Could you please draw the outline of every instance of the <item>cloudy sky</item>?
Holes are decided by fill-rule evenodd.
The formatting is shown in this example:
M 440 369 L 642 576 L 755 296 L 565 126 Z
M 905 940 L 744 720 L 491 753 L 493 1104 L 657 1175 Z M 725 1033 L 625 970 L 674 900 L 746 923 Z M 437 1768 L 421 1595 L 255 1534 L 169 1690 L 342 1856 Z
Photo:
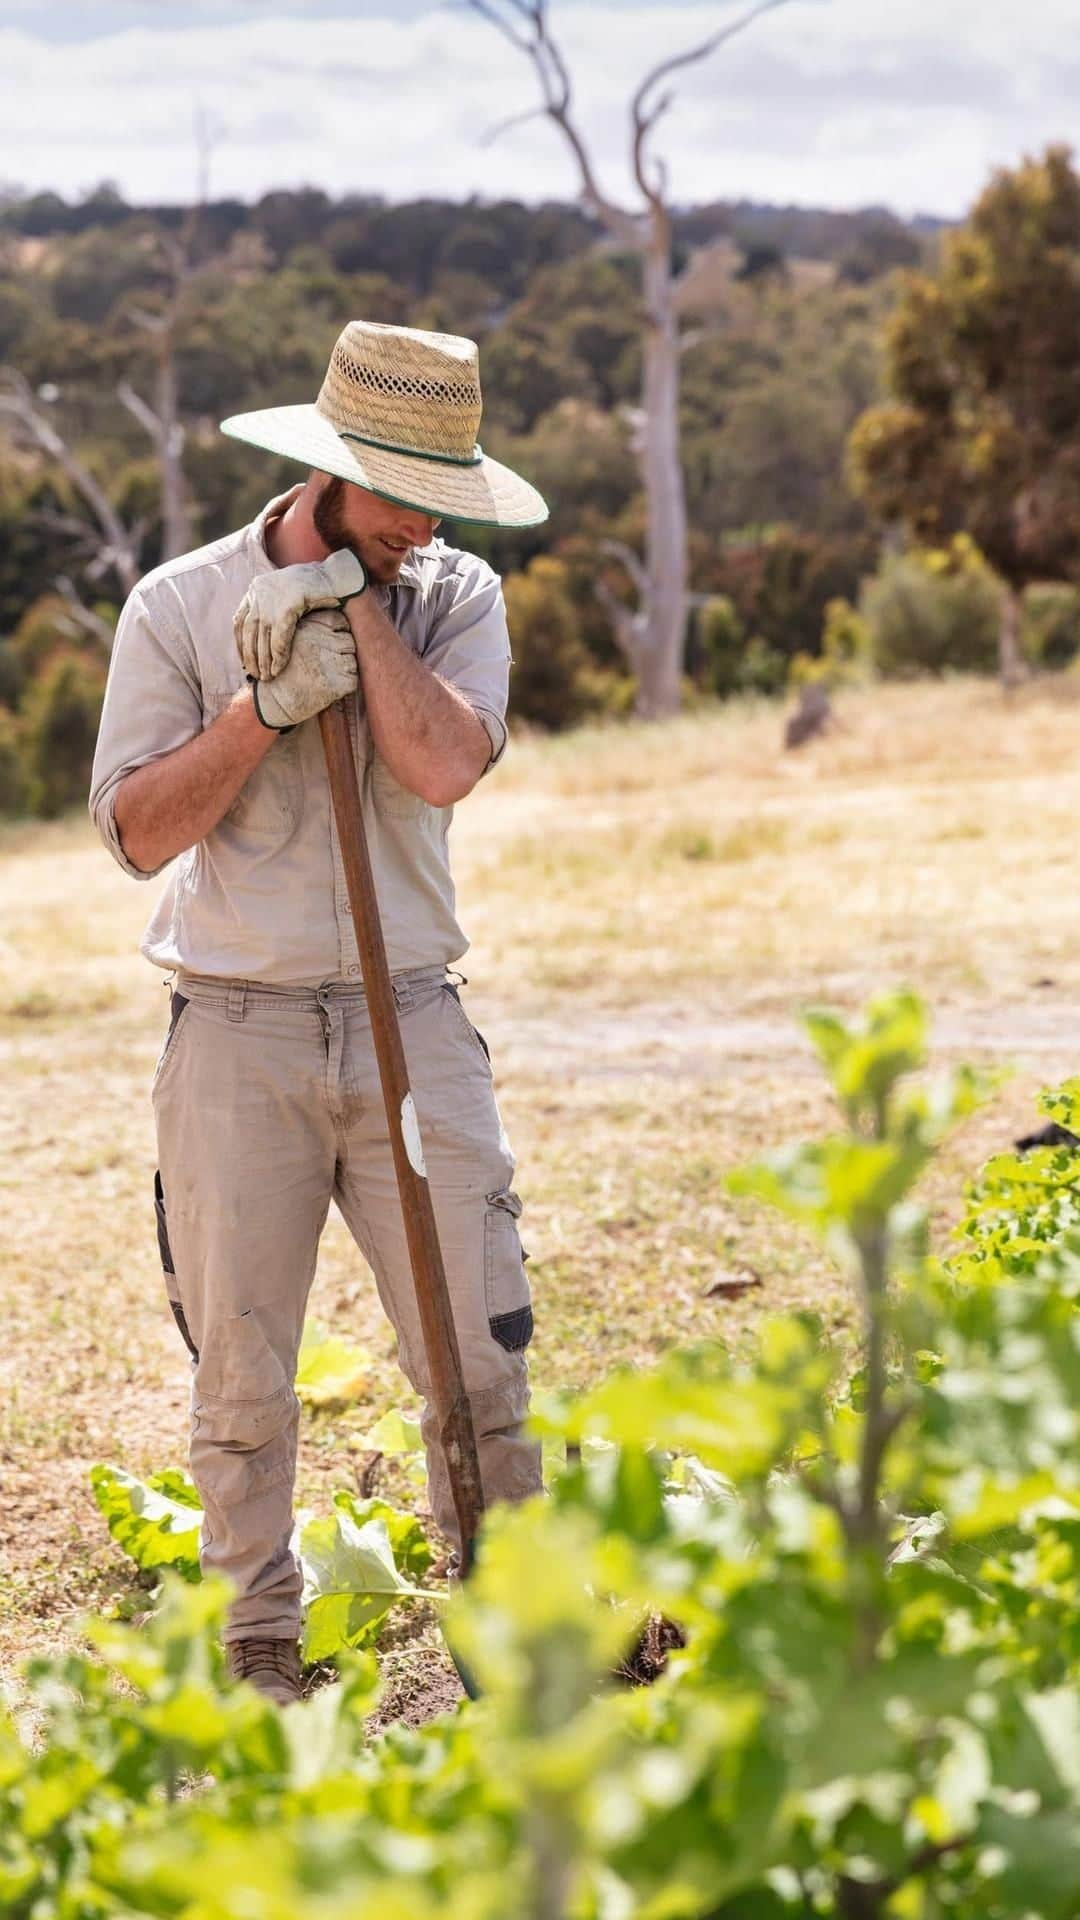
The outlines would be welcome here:
M 571 198 L 576 178 L 553 128 L 535 121 L 484 142 L 494 124 L 536 102 L 529 64 L 466 6 L 415 0 L 0 0 L 0 186 L 78 193 L 109 179 L 135 200 L 190 199 L 197 177 L 193 124 L 198 113 L 215 129 L 210 191 L 251 198 L 274 186 L 313 184 L 332 192 L 379 192 L 393 200 L 423 194 Z M 699 66 L 678 76 L 678 93 L 658 140 L 678 202 L 744 197 L 841 208 L 875 203 L 954 216 L 964 211 L 992 168 L 1059 139 L 1080 144 L 1080 0 L 789 0 Z M 734 0 L 551 0 L 551 20 L 577 78 L 580 118 L 609 193 L 627 192 L 625 102 L 636 80 L 659 58 L 694 44 L 742 9 Z

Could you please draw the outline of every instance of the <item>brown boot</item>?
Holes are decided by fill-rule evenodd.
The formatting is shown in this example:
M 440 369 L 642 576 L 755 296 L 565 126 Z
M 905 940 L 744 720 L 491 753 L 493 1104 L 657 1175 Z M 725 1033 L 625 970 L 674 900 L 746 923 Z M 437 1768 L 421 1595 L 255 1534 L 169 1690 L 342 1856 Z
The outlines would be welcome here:
M 245 1680 L 266 1697 L 281 1707 L 302 1699 L 301 1674 L 297 1641 L 291 1638 L 252 1636 L 229 1642 L 226 1649 L 230 1673 L 234 1678 Z

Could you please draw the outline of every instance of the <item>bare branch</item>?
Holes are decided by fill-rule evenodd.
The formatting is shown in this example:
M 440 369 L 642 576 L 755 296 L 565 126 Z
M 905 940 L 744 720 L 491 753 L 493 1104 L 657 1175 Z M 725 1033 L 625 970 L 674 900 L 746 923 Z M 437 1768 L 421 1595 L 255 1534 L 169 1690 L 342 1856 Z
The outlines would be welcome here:
M 139 307 L 127 307 L 126 316 L 137 326 L 156 335 L 164 334 L 172 324 L 172 317 L 167 313 L 153 313 Z
M 609 199 L 601 190 L 590 154 L 571 112 L 572 88 L 569 72 L 560 49 L 550 35 L 545 0 L 505 0 L 505 4 L 532 29 L 527 38 L 515 29 L 495 0 L 468 0 L 468 8 L 497 28 L 509 42 L 530 59 L 539 82 L 543 105 L 537 110 L 559 128 L 576 161 L 585 203 L 622 243 L 641 251 L 643 236 L 638 219 L 624 207 Z
M 508 22 L 500 13 L 495 5 L 489 4 L 489 0 L 466 0 L 467 10 L 473 11 L 493 25 L 512 45 L 532 58 L 533 43 L 519 36 Z M 519 12 L 528 11 L 519 6 L 515 9 Z M 508 4 L 514 5 L 514 0 L 508 0 Z
M 691 65 L 700 63 L 720 47 L 744 31 L 754 20 L 788 3 L 788 0 L 757 0 L 757 4 L 752 6 L 734 21 L 719 29 L 700 44 L 660 63 L 647 74 L 639 86 L 633 102 L 634 115 L 648 114 L 647 95 L 671 74 Z
M 93 531 L 86 520 L 74 514 L 63 512 L 47 507 L 35 508 L 28 516 L 31 522 L 45 531 L 80 540 L 85 543 L 92 538 Z
M 651 93 L 671 74 L 702 61 L 724 44 L 739 34 L 756 19 L 786 4 L 788 0 L 759 0 L 727 26 L 719 29 L 698 45 L 661 62 L 648 73 L 639 85 L 631 104 L 631 116 L 633 129 L 632 156 L 634 175 L 642 192 L 656 213 L 663 212 L 666 181 L 656 184 L 647 178 L 645 146 L 649 133 L 675 97 L 669 90 L 655 106 L 648 100 Z
M 109 548 L 103 546 L 87 563 L 84 570 L 88 581 L 97 582 L 104 578 L 112 566 L 112 554 Z M 148 522 L 146 516 L 141 516 L 131 523 L 128 536 L 129 545 L 132 552 L 137 554 L 140 550 L 148 529 Z M 87 533 L 92 533 L 92 529 L 87 529 Z
M 193 130 L 196 153 L 196 208 L 205 207 L 209 200 L 211 166 L 214 151 L 220 136 L 227 131 L 225 123 L 208 111 L 201 99 L 197 97 L 193 108 Z
M 164 439 L 163 423 L 153 410 L 127 382 L 120 382 L 116 389 L 119 399 L 160 449 Z
M 544 106 L 523 111 L 495 124 L 479 136 L 479 143 L 482 147 L 491 145 L 505 133 L 515 127 L 534 120 L 548 118 L 548 111 Z
M 602 549 L 620 561 L 631 578 L 642 602 L 648 598 L 648 577 L 646 569 L 638 554 L 627 544 L 615 538 L 609 537 L 601 541 Z
M 114 626 L 81 600 L 70 578 L 66 575 L 57 575 L 53 583 L 68 607 L 75 622 L 80 627 L 99 641 L 107 653 L 111 653 L 115 635 Z
M 633 133 L 632 160 L 634 173 L 642 192 L 654 209 L 654 213 L 666 221 L 668 217 L 665 203 L 666 169 L 662 160 L 656 163 L 656 181 L 651 183 L 646 176 L 645 144 L 649 134 L 662 116 L 670 108 L 675 94 L 670 91 L 663 95 L 650 113 L 639 109 L 640 90 L 632 106 Z
M 641 674 L 646 651 L 648 634 L 647 613 L 644 609 L 636 611 L 629 608 L 615 595 L 602 578 L 596 577 L 593 583 L 596 595 L 612 622 L 615 638 L 629 665 L 636 674 Z
M 131 537 L 104 490 L 90 471 L 68 446 L 58 431 L 40 410 L 28 382 L 18 369 L 0 367 L 0 416 L 7 415 L 35 445 L 59 466 L 91 511 L 103 537 L 103 542 L 126 593 L 131 592 L 139 577 L 140 571 Z

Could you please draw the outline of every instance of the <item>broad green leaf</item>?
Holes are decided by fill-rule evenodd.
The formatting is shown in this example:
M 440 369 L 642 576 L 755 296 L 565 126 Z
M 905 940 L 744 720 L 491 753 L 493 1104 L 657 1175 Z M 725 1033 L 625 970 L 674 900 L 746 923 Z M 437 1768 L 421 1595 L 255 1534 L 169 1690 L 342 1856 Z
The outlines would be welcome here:
M 21 1822 L 23 1832 L 30 1841 L 40 1840 L 84 1802 L 100 1776 L 100 1768 L 89 1759 L 79 1759 L 54 1753 L 47 1756 L 35 1774 L 27 1776 L 20 1786 Z
M 1028 1716 L 1034 1724 L 1048 1758 L 1065 1790 L 1080 1814 L 1080 1696 L 1075 1687 L 1070 1686 L 1042 1694 L 1030 1694 L 1023 1700 Z
M 389 1502 L 376 1496 L 364 1498 L 342 1489 L 332 1497 L 335 1509 L 348 1515 L 355 1527 L 363 1528 L 372 1520 L 379 1520 L 385 1528 L 398 1569 L 412 1580 L 420 1580 L 434 1559 L 433 1550 L 418 1519 L 411 1513 L 395 1507 Z
M 366 1641 L 373 1626 L 399 1597 L 418 1597 L 423 1593 L 399 1572 L 383 1517 L 372 1517 L 362 1524 L 356 1523 L 346 1505 L 338 1502 L 332 1515 L 310 1520 L 300 1534 L 300 1550 L 303 1569 L 303 1658 L 309 1663 L 328 1658 L 344 1647 L 358 1647 Z
M 371 1357 L 369 1350 L 332 1334 L 317 1322 L 307 1321 L 305 1325 L 298 1357 L 295 1385 L 296 1394 L 307 1406 L 318 1407 L 345 1402 L 358 1398 L 370 1381 Z
M 950 1518 L 950 1534 L 960 1542 L 982 1538 L 1009 1527 L 1027 1513 L 1034 1510 L 1053 1490 L 1055 1483 L 1052 1475 L 1045 1473 L 1007 1482 L 985 1479 L 958 1490 L 969 1493 L 971 1504 L 956 1508 Z
M 33 1909 L 26 1902 L 26 1898 L 42 1881 L 42 1864 L 36 1850 L 31 1848 L 26 1839 L 14 1832 L 0 1835 L 0 1912 L 20 1915 Z
M 193 1489 L 185 1477 L 171 1470 L 142 1482 L 122 1469 L 98 1463 L 90 1472 L 95 1501 L 105 1518 L 112 1537 L 143 1570 L 171 1566 L 193 1580 L 199 1577 L 198 1550 L 202 1511 L 189 1497 Z M 161 1481 L 184 1497 L 172 1497 L 160 1488 Z
M 375 1451 L 391 1457 L 421 1451 L 423 1444 L 419 1421 L 408 1418 L 394 1407 L 386 1411 L 364 1435 L 351 1437 L 350 1444 L 362 1450 Z

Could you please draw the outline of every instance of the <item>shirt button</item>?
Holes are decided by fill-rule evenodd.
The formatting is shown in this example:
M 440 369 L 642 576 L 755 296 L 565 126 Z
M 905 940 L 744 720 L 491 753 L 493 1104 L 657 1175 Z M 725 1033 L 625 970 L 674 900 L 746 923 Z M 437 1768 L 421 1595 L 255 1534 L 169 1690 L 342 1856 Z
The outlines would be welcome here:
M 360 967 L 355 964 L 348 966 L 347 973 L 350 975 L 357 975 L 360 971 Z

